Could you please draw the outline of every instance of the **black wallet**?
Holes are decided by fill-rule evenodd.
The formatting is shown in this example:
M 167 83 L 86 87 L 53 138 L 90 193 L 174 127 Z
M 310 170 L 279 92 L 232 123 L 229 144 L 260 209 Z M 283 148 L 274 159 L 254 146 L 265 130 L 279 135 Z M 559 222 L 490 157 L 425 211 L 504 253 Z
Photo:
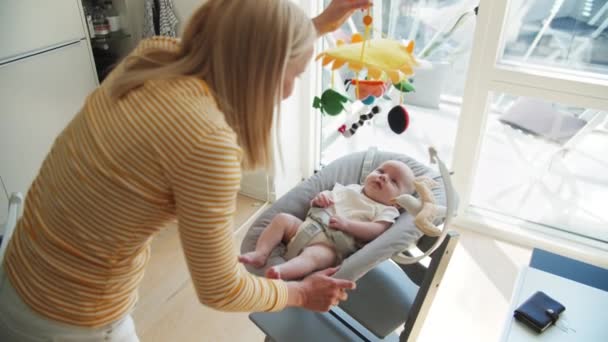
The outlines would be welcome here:
M 538 333 L 540 333 L 544 331 L 558 320 L 559 316 L 565 309 L 565 308 L 562 304 L 550 297 L 542 291 L 537 291 L 514 311 L 514 318 L 523 323 Z

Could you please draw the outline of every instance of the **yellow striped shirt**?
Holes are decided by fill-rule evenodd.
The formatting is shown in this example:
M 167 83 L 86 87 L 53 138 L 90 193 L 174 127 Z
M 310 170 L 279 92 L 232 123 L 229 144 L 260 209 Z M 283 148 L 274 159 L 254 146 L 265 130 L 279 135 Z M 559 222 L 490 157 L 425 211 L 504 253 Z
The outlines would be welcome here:
M 27 195 L 24 212 L 7 250 L 4 266 L 11 282 L 21 297 L 33 310 L 51 319 L 80 326 L 99 327 L 121 318 L 133 308 L 149 254 L 151 240 L 168 222 L 177 218 L 180 237 L 197 294 L 203 304 L 223 311 L 261 311 L 282 309 L 288 300 L 285 282 L 253 277 L 238 263 L 234 247 L 232 222 L 241 176 L 241 150 L 236 141 L 236 136 L 217 107 L 204 82 L 192 76 L 171 80 L 149 81 L 116 102 L 110 99 L 103 84 L 88 97 L 82 109 L 55 141 Z M 150 45 L 174 50 L 179 42 L 166 38 L 155 38 L 141 43 L 134 53 L 139 53 Z

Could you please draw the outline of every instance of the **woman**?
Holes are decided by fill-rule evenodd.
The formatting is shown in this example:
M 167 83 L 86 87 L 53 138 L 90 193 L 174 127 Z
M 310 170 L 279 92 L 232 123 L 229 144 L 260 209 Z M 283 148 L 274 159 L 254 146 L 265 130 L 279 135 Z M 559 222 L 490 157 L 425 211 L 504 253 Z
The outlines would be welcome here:
M 314 310 L 325 310 L 346 298 L 345 289 L 353 289 L 354 283 L 329 277 L 335 270 L 329 269 L 308 277 L 300 282 L 285 282 L 253 277 L 238 265 L 232 241 L 232 219 L 243 166 L 249 169 L 268 166 L 273 107 L 291 94 L 295 77 L 302 73 L 311 56 L 316 35 L 336 28 L 355 10 L 369 5 L 368 1 L 334 0 L 322 14 L 311 21 L 300 9 L 287 0 L 209 0 L 193 14 L 180 41 L 167 38 L 157 38 L 145 41 L 88 97 L 82 109 L 56 140 L 28 193 L 24 213 L 10 242 L 0 273 L 0 341 L 138 341 L 129 313 L 136 302 L 136 292 L 149 256 L 150 241 L 171 220 L 177 218 L 179 234 L 194 285 L 201 303 L 224 311 L 253 311 L 280 310 L 287 306 L 298 306 Z

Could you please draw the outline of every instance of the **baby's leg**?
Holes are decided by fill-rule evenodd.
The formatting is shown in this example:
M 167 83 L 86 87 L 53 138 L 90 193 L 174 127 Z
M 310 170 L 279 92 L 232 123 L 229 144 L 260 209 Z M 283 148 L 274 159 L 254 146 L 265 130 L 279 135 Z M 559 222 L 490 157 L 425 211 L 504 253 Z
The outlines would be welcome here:
M 299 279 L 317 270 L 324 269 L 334 265 L 336 257 L 336 254 L 332 247 L 322 244 L 315 244 L 305 248 L 300 255 L 280 265 L 272 267 L 267 270 L 266 275 L 268 278 L 289 280 L 295 279 Z
M 275 216 L 268 227 L 263 231 L 258 240 L 255 251 L 244 254 L 238 257 L 239 261 L 245 264 L 250 264 L 253 266 L 258 268 L 264 266 L 270 253 L 282 240 L 286 242 L 290 240 L 295 234 L 302 221 L 296 217 L 285 213 L 282 213 Z

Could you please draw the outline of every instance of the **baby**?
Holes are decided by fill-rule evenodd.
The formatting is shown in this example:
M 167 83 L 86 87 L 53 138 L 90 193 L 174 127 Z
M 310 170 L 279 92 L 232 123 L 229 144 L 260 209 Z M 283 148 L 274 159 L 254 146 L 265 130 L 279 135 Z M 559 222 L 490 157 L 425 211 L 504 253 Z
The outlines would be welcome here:
M 239 256 L 239 261 L 259 268 L 264 266 L 271 251 L 282 241 L 287 242 L 286 263 L 269 268 L 265 273 L 268 278 L 291 280 L 301 278 L 314 271 L 338 264 L 364 244 L 376 238 L 392 225 L 400 214 L 397 208 L 392 204 L 392 200 L 398 196 L 407 193 L 411 195 L 414 191 L 414 174 L 407 165 L 399 161 L 392 160 L 383 163 L 367 176 L 363 185 L 353 184 L 345 186 L 337 183 L 332 191 L 322 191 L 311 202 L 312 207 L 305 222 L 289 214 L 282 213 L 275 216 L 268 227 L 262 233 L 257 243 L 255 251 Z

